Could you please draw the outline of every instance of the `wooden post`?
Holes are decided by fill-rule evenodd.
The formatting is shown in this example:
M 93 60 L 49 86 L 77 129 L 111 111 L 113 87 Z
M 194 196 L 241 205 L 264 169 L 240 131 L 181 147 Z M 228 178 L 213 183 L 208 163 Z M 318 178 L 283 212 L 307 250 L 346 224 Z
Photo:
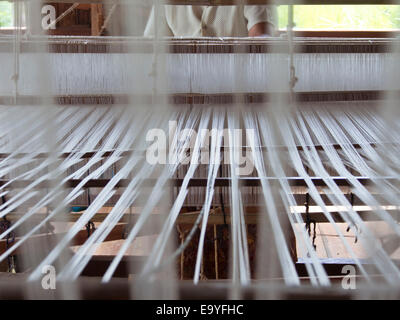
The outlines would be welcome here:
M 103 9 L 103 5 L 101 4 L 91 4 L 91 35 L 94 36 L 101 36 L 100 32 L 102 28 L 104 22 Z

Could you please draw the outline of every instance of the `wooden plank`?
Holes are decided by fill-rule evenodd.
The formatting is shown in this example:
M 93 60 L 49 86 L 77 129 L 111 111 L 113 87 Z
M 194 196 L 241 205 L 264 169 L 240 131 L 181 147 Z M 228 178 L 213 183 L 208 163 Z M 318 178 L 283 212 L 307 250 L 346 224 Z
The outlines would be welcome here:
M 378 281 L 374 286 L 363 286 L 362 277 L 359 282 L 357 279 L 357 288 L 353 290 L 343 290 L 340 286 L 334 287 L 316 287 L 305 284 L 298 287 L 294 286 L 276 285 L 283 282 L 282 279 L 253 280 L 250 285 L 241 288 L 242 299 L 254 299 L 264 293 L 266 295 L 271 293 L 271 289 L 281 299 L 350 299 L 359 297 L 367 291 L 373 296 L 378 296 L 384 291 L 386 295 L 394 299 L 400 299 L 400 292 L 397 287 L 389 288 L 383 283 Z M 80 277 L 74 282 L 79 293 L 79 299 L 113 300 L 118 299 L 134 299 L 141 298 L 134 295 L 134 292 L 140 292 L 133 289 L 136 284 L 135 280 L 118 278 L 113 278 L 109 283 L 103 283 L 100 277 Z M 41 280 L 35 283 L 27 282 L 28 274 L 20 274 L 0 273 L 0 298 L 16 300 L 21 299 L 34 298 L 26 294 L 29 292 L 35 292 L 35 299 L 65 299 L 65 288 L 71 288 L 70 284 L 58 283 L 55 290 L 42 290 Z M 192 280 L 190 281 L 178 281 L 177 288 L 178 299 L 205 300 L 214 300 L 231 299 L 231 282 L 222 280 L 210 280 L 194 285 Z M 155 289 L 159 284 L 158 281 L 153 284 Z M 383 279 L 380 275 L 376 280 Z
M 91 4 L 87 2 L 84 4 L 80 4 L 77 8 L 77 9 L 84 10 L 90 10 L 91 8 Z
M 73 26 L 65 26 L 57 27 L 56 29 L 48 30 L 47 29 L 47 33 L 50 35 L 59 35 L 63 36 L 67 35 L 72 36 L 76 35 L 77 36 L 85 35 L 90 36 L 91 34 L 91 30 L 88 26 L 84 25 L 75 25 Z
M 239 102 L 247 107 L 262 105 L 264 107 L 266 102 L 273 101 L 277 94 L 272 92 L 270 93 L 234 93 L 204 94 L 188 93 L 152 96 L 148 95 L 137 95 L 137 102 L 142 104 L 153 105 L 156 98 L 163 102 L 165 97 L 169 103 L 177 107 L 188 107 L 194 104 L 199 105 L 223 105 L 228 108 Z M 299 104 L 300 109 L 302 107 L 301 103 L 306 102 L 336 102 L 349 103 L 359 101 L 371 103 L 376 103 L 380 101 L 391 94 L 399 96 L 398 92 L 383 91 L 375 90 L 367 90 L 363 91 L 341 91 L 319 92 L 302 92 L 294 93 L 294 98 Z M 103 95 L 89 94 L 87 95 L 57 95 L 49 96 L 49 99 L 53 99 L 55 104 L 63 106 L 74 106 L 79 107 L 83 105 L 96 106 L 124 105 L 129 102 L 129 95 L 125 94 L 107 94 Z M 19 95 L 15 103 L 14 97 L 9 95 L 0 95 L 0 104 L 5 105 L 42 105 L 41 96 L 25 95 Z M 280 93 L 281 98 L 289 98 L 289 93 Z
M 396 29 L 392 30 L 378 30 L 380 29 L 374 30 L 333 30 L 313 29 L 315 30 L 309 29 L 311 30 L 293 30 L 294 37 L 315 37 L 338 38 L 371 38 L 375 39 L 380 38 L 394 38 L 400 34 L 400 30 Z M 281 34 L 286 32 L 284 31 L 278 31 Z

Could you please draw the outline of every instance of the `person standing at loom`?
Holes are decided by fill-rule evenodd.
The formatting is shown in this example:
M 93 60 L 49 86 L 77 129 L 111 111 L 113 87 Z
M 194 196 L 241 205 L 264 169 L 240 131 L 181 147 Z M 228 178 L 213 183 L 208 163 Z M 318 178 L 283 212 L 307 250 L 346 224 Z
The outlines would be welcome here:
M 241 5 L 235 6 L 197 6 L 175 5 L 166 5 L 164 11 L 161 7 L 160 19 L 161 17 L 160 26 L 166 32 L 165 36 L 188 37 L 249 37 L 274 36 L 276 23 L 276 6 L 270 6 Z M 154 7 L 153 7 L 144 32 L 144 36 L 154 36 Z

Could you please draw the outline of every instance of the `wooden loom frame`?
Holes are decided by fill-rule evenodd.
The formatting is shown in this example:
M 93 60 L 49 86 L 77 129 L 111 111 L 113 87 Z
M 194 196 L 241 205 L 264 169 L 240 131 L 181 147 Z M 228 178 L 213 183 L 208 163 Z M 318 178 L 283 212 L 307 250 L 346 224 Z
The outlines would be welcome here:
M 300 1 L 296 0 L 292 1 L 288 0 L 279 1 L 259 0 L 240 1 L 226 0 L 168 0 L 167 4 L 210 5 L 229 5 L 241 3 L 252 4 L 311 4 L 309 5 L 319 4 L 397 4 L 397 1 L 387 0 L 380 1 L 376 0 L 316 0 Z M 128 282 L 124 281 L 114 280 L 105 285 L 98 284 L 98 279 L 88 279 L 82 278 L 80 282 L 84 297 L 89 298 L 98 297 L 109 298 L 115 298 L 115 291 L 120 294 L 119 298 L 129 298 Z M 212 283 L 199 285 L 199 290 L 193 290 L 193 286 L 187 283 L 181 283 L 178 288 L 184 297 L 210 298 L 210 294 Z M 321 297 L 320 294 L 327 294 L 327 297 L 351 298 L 351 294 L 334 291 L 329 292 L 323 291 L 319 294 L 314 290 L 307 292 L 308 288 L 300 287 L 301 292 L 287 292 L 282 295 L 286 297 Z M 0 276 L 0 287 L 8 290 L 4 291 L 2 288 L 0 296 L 23 298 L 22 290 L 24 286 L 23 281 L 18 281 L 17 285 L 12 288 Z M 108 2 L 113 2 L 113 0 L 50 0 L 43 2 L 50 3 L 91 3 L 98 4 Z M 199 213 L 196 214 L 181 214 L 178 219 L 178 223 L 193 223 Z M 107 184 L 108 180 L 95 180 L 87 183 L 83 188 L 96 187 L 101 187 Z M 204 97 L 193 96 L 189 97 L 178 97 L 178 101 L 186 99 L 184 103 L 199 103 Z M 360 93 L 360 100 L 364 100 L 369 94 L 372 100 L 377 99 L 383 93 L 375 92 Z M 221 214 L 216 214 L 210 217 L 212 220 L 208 223 L 220 224 L 225 223 Z M 226 287 L 213 292 L 216 298 L 228 298 Z M 244 186 L 258 186 L 260 182 L 255 179 L 248 179 L 244 178 L 242 182 Z M 225 178 L 217 178 L 215 186 L 229 186 L 229 179 Z M 193 179 L 190 183 L 191 186 L 205 186 L 206 179 Z M 304 179 L 293 177 L 292 182 L 293 186 L 305 186 Z M 257 213 L 247 213 L 246 219 L 248 223 L 257 221 Z M 253 289 L 245 289 L 244 297 L 251 298 L 255 297 Z M 78 97 L 59 97 L 59 99 L 69 99 L 74 100 L 80 103 L 94 100 L 82 100 Z M 19 181 L 9 187 L 18 188 L 31 182 L 29 181 Z M 75 244 L 83 243 L 85 237 L 82 231 L 75 240 Z M 116 239 L 115 234 L 121 232 L 121 224 L 110 235 L 110 239 Z M 336 182 L 341 186 L 348 186 L 347 180 L 338 178 Z M 250 99 L 255 102 L 264 102 L 264 97 L 260 96 Z M 51 181 L 45 181 L 37 188 L 44 188 L 51 185 Z M 174 179 L 170 182 L 177 186 L 182 183 L 182 179 Z M 78 181 L 69 181 L 66 187 L 72 187 L 80 182 Z M 102 222 L 104 215 L 98 214 L 95 219 Z M 314 180 L 316 185 L 323 184 L 322 178 Z M 363 183 L 368 183 L 368 178 L 360 177 L 359 180 Z M 199 50 L 198 46 L 192 44 L 191 50 Z M 383 46 L 378 45 L 376 50 L 385 50 Z M 76 220 L 81 214 L 72 214 Z M 0 240 L 0 253 L 4 243 Z M 8 216 L 13 219 L 18 217 L 11 214 Z M 325 36 L 331 36 L 334 34 L 326 32 Z M 112 296 L 106 295 L 106 292 L 112 292 Z M 128 215 L 124 215 L 124 221 L 128 219 Z M 122 180 L 120 187 L 125 185 Z M 343 32 L 337 32 L 336 35 L 340 35 Z M 7 181 L 0 181 L 1 185 Z M 332 216 L 339 216 L 336 212 Z M 368 33 L 361 32 L 362 36 Z M 322 215 L 318 218 L 316 214 L 317 219 L 322 219 Z M 315 33 L 322 34 L 319 30 Z M 376 34 L 382 35 L 382 33 L 373 33 Z M 316 100 L 320 101 L 317 96 Z M 307 34 L 305 30 L 303 34 Z M 187 41 L 184 45 L 188 45 Z M 226 103 L 230 103 L 228 99 Z M 395 33 L 388 33 L 392 35 Z

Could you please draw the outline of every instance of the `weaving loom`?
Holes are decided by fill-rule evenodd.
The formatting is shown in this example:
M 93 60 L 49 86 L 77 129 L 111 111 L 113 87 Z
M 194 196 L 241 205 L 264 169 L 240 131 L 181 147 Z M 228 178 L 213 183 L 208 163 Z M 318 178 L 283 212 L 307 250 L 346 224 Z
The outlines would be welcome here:
M 21 1 L 15 1 L 17 27 L 13 35 L 0 36 L 0 111 L 1 115 L 0 182 L 1 205 L 0 262 L 7 263 L 9 273 L 0 275 L 0 297 L 37 298 L 45 297 L 64 298 L 120 297 L 125 298 L 279 298 L 324 296 L 354 298 L 377 297 L 400 298 L 399 241 L 399 143 L 398 104 L 400 76 L 398 39 L 293 38 L 292 24 L 284 36 L 267 38 L 148 39 L 140 37 L 77 37 L 21 35 Z M 319 222 L 329 225 L 357 271 L 357 290 L 343 290 L 335 277 L 321 259 L 321 241 L 315 246 L 316 226 Z M 211 244 L 228 254 L 226 275 L 205 280 L 204 251 Z M 96 263 L 96 253 L 105 243 L 122 239 L 102 268 L 97 264 L 95 277 L 86 277 Z M 57 291 L 44 291 L 40 283 L 45 266 L 53 266 L 57 272 Z M 131 254 L 138 238 L 145 236 L 151 240 L 140 259 Z M 191 262 L 182 258 L 189 249 L 196 254 Z M 192 270 L 190 281 L 179 281 L 185 278 L 185 268 Z M 198 1 L 203 5 L 220 5 L 216 3 Z M 267 2 L 255 0 L 245 3 L 258 4 Z M 121 22 L 129 28 L 131 22 L 127 19 Z M 171 4 L 193 4 L 181 0 Z M 215 274 L 219 266 L 215 257 Z M 182 236 L 178 243 L 177 228 Z

